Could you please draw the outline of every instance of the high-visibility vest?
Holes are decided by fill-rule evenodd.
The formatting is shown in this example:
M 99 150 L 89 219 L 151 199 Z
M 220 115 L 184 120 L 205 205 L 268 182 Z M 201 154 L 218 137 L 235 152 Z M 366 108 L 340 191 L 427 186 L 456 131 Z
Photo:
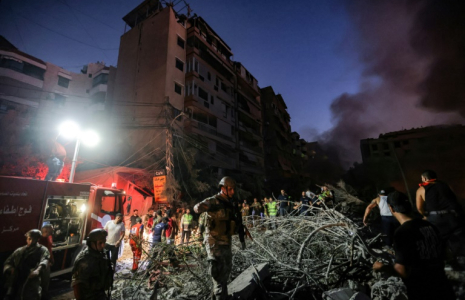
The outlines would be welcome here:
M 192 221 L 193 217 L 191 214 L 184 214 L 183 217 L 183 225 L 190 225 Z
M 270 216 L 276 216 L 277 214 L 276 202 L 274 201 L 269 203 L 268 204 L 268 212 Z

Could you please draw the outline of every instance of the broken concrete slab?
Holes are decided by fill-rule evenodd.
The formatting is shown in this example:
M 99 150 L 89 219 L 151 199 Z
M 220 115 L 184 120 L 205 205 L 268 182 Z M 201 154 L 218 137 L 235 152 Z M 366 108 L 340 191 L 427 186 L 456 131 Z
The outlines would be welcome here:
M 359 293 L 355 293 L 350 299 L 351 300 L 371 300 L 371 298 L 365 294 L 361 292 L 357 292 Z
M 324 292 L 323 292 L 322 296 L 323 300 L 350 300 L 353 295 L 356 294 L 351 289 L 347 288 L 336 288 L 338 289 L 334 289 Z
M 270 276 L 269 267 L 268 263 L 263 263 L 256 266 L 251 266 L 244 271 L 233 281 L 228 285 L 228 291 L 230 296 L 234 299 L 250 299 L 250 298 L 257 287 L 258 286 L 253 277 L 257 277 L 257 272 L 260 281 L 264 280 Z

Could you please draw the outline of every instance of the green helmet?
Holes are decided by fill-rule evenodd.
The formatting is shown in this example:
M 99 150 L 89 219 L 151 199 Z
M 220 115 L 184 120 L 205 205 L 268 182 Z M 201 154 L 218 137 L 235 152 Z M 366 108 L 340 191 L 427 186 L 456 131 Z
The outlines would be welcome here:
M 88 243 L 102 240 L 106 240 L 106 238 L 108 234 L 104 229 L 100 228 L 96 229 L 95 229 L 90 232 L 88 238 L 87 236 L 87 241 Z
M 229 187 L 235 188 L 236 183 L 234 179 L 228 176 L 224 177 L 223 177 L 219 183 L 219 188 L 224 187 L 222 186 Z
M 37 229 L 31 229 L 33 230 L 29 230 L 25 235 L 27 237 L 32 237 L 30 238 L 34 239 L 38 240 L 42 235 L 41 231 Z

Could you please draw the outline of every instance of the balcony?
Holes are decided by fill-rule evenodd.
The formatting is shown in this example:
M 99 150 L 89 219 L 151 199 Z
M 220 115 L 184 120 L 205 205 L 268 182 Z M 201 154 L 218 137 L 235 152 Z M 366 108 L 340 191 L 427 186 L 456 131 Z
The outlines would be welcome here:
M 39 88 L 43 89 L 43 80 L 36 78 L 30 76 L 26 74 L 8 68 L 0 67 L 0 77 L 5 77 L 13 79 L 30 85 Z
M 240 161 L 241 171 L 244 171 L 257 174 L 264 174 L 265 170 L 263 166 L 263 165 L 258 164 L 255 162 L 244 162 Z
M 242 140 L 239 143 L 241 147 L 241 148 L 245 148 L 261 154 L 263 153 L 263 148 L 258 145 L 255 145 L 246 141 Z
M 93 96 L 100 93 L 106 93 L 107 91 L 107 87 L 108 87 L 106 83 L 105 84 L 101 83 L 98 84 L 92 87 L 89 91 L 89 96 Z
M 210 138 L 214 139 L 221 138 L 222 142 L 226 141 L 230 143 L 230 147 L 235 142 L 235 138 L 232 136 L 228 136 L 218 132 L 217 129 L 207 124 L 191 119 L 185 121 L 185 128 L 189 131 L 194 132 L 201 135 L 204 135 Z

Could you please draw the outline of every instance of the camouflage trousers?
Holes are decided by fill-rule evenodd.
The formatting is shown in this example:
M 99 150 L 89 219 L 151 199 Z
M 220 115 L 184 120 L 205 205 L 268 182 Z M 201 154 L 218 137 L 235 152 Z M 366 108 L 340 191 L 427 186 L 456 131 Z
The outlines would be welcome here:
M 39 276 L 33 278 L 27 279 L 23 282 L 12 282 L 12 276 L 8 276 L 6 280 L 6 285 L 7 291 L 5 299 L 10 299 L 21 300 L 25 299 L 36 300 L 41 300 L 41 280 Z
M 227 286 L 227 282 L 231 272 L 232 266 L 232 254 L 230 245 L 214 245 L 210 248 L 207 244 L 207 251 L 209 263 L 209 272 L 213 283 L 212 300 L 222 300 L 227 299 L 228 295 Z

